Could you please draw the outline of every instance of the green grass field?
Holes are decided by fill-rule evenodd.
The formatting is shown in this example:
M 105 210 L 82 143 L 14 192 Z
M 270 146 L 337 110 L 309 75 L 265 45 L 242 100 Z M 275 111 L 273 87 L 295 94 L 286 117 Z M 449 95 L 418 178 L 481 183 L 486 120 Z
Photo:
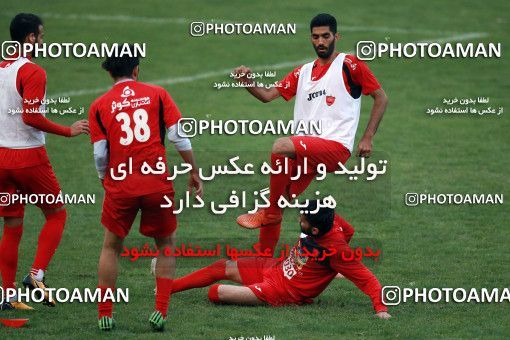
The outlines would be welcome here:
M 490 106 L 510 109 L 508 70 L 509 21 L 510 5 L 505 1 L 331 1 L 311 2 L 302 0 L 273 2 L 217 1 L 58 1 L 45 2 L 20 0 L 3 4 L 0 16 L 0 40 L 9 40 L 8 24 L 17 12 L 35 12 L 45 20 L 45 42 L 146 42 L 148 57 L 142 61 L 140 81 L 160 83 L 169 91 L 185 116 L 201 119 L 291 119 L 293 104 L 280 99 L 270 104 L 261 104 L 242 89 L 213 89 L 213 82 L 229 79 L 222 71 L 242 64 L 250 66 L 267 65 L 256 70 L 275 70 L 279 79 L 292 69 L 292 62 L 316 58 L 308 39 L 308 21 L 318 12 L 329 12 L 337 17 L 342 38 L 337 47 L 339 51 L 353 51 L 358 40 L 405 42 L 440 39 L 454 41 L 469 33 L 480 33 L 479 37 L 462 41 L 502 42 L 503 58 L 483 59 L 377 59 L 368 63 L 391 101 L 374 142 L 375 157 L 390 160 L 389 173 L 374 183 L 330 181 L 330 189 L 340 198 L 338 211 L 357 228 L 354 241 L 368 240 L 382 249 L 383 257 L 379 264 L 368 263 L 383 285 L 422 287 L 504 288 L 510 285 L 510 216 L 507 201 L 502 205 L 424 205 L 409 208 L 403 203 L 406 192 L 453 193 L 501 193 L 509 198 L 509 125 L 508 111 L 499 116 L 429 116 L 425 112 L 428 107 L 442 106 L 442 98 L 490 96 Z M 304 307 L 250 308 L 209 304 L 206 289 L 183 292 L 173 297 L 165 334 L 153 334 L 146 323 L 153 306 L 153 280 L 149 273 L 149 259 L 132 262 L 122 258 L 118 287 L 130 287 L 130 303 L 115 307 L 116 331 L 102 335 L 97 328 L 95 304 L 65 304 L 51 310 L 41 305 L 32 313 L 2 313 L 5 317 L 28 316 L 31 322 L 23 329 L 0 329 L 0 338 L 23 337 L 87 339 L 105 337 L 160 338 L 164 337 L 226 339 L 230 337 L 323 338 L 508 338 L 510 334 L 510 304 L 407 303 L 391 308 L 392 320 L 375 320 L 369 299 L 347 280 L 335 280 L 313 305 Z M 52 287 L 94 287 L 97 283 L 97 263 L 104 233 L 100 223 L 102 189 L 95 172 L 91 145 L 85 136 L 72 139 L 47 136 L 47 147 L 55 172 L 65 193 L 96 193 L 96 205 L 68 206 L 68 221 L 63 240 L 46 276 Z M 48 74 L 48 95 L 71 95 L 71 105 L 86 107 L 112 82 L 100 66 L 100 59 L 38 59 Z M 249 245 L 259 234 L 238 228 L 234 219 L 240 210 L 219 217 L 202 210 L 186 213 L 179 218 L 178 241 L 204 245 L 220 242 Z M 191 139 L 200 165 L 225 161 L 230 154 L 264 161 L 276 136 L 206 136 Z M 196 38 L 189 36 L 189 22 L 215 19 L 230 22 L 294 22 L 299 24 L 296 36 L 211 36 Z M 37 208 L 29 207 L 26 214 L 24 239 L 21 244 L 18 283 L 30 268 L 43 218 Z M 267 185 L 269 179 L 260 177 L 251 182 L 238 178 L 205 186 L 206 198 L 224 200 L 232 189 Z M 293 242 L 299 235 L 295 212 L 286 212 L 281 242 Z M 178 277 L 211 261 L 204 259 L 196 261 L 177 260 Z M 364 97 L 358 139 L 366 126 L 372 99 Z M 126 240 L 127 247 L 142 246 L 148 240 L 137 233 L 135 228 Z M 77 117 L 50 115 L 51 120 L 70 125 Z M 168 147 L 169 163 L 180 161 L 172 147 Z M 176 182 L 177 196 L 182 195 L 186 183 L 181 179 Z M 312 196 L 316 182 L 306 193 Z M 289 62 L 287 67 L 270 66 Z

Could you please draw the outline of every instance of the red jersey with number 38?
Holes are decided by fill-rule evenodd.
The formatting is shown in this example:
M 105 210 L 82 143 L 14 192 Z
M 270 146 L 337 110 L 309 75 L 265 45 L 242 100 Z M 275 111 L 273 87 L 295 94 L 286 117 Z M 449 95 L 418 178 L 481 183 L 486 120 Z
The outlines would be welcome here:
M 181 113 L 167 91 L 161 87 L 132 80 L 118 82 L 106 93 L 93 102 L 89 111 L 90 134 L 92 143 L 102 140 L 107 140 L 109 152 L 109 161 L 104 180 L 105 190 L 111 195 L 119 197 L 134 197 L 158 192 L 173 191 L 172 182 L 167 180 L 168 172 L 167 168 L 164 143 L 166 135 L 166 129 L 177 123 L 181 117 Z M 157 162 L 164 162 L 164 172 L 161 164 Z

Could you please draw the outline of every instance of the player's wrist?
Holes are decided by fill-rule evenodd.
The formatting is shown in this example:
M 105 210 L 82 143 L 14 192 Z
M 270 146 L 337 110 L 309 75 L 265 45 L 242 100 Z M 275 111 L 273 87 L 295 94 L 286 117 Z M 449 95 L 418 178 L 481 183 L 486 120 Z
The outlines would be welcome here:
M 374 135 L 374 133 L 370 132 L 365 132 L 362 138 L 362 139 L 371 141 L 373 139 Z

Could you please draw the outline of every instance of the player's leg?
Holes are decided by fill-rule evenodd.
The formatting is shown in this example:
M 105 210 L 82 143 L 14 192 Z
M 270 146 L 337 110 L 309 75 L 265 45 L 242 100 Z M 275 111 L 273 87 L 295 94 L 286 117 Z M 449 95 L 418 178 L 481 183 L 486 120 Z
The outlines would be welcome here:
M 259 238 L 258 243 L 259 241 L 261 251 L 265 253 L 265 252 L 269 250 L 270 254 L 273 255 L 279 240 L 281 227 L 281 220 L 280 222 L 273 224 L 267 226 L 259 229 Z
M 115 324 L 112 317 L 113 309 L 113 301 L 102 301 L 103 297 L 108 290 L 114 290 L 118 273 L 118 257 L 121 251 L 123 240 L 128 234 L 139 208 L 139 198 L 114 198 L 106 191 L 103 205 L 101 222 L 105 228 L 104 240 L 99 262 L 98 275 L 98 288 L 101 292 L 98 307 L 98 321 L 100 330 L 111 330 Z
M 47 268 L 51 261 L 61 241 L 65 225 L 67 214 L 65 207 L 62 207 L 54 209 L 42 209 L 45 216 L 46 221 L 39 235 L 36 253 L 30 273 L 23 278 L 23 285 L 28 288 L 31 289 L 39 288 L 45 290 L 49 287 L 45 282 L 45 275 Z M 43 304 L 51 307 L 55 307 L 55 302 L 49 298 L 49 294 L 45 291 Z
M 204 268 L 200 269 L 180 278 L 176 279 L 173 284 L 172 293 L 176 293 L 181 291 L 209 286 L 214 283 L 223 280 L 227 280 L 239 283 L 243 283 L 237 267 L 237 261 L 233 261 L 224 259 L 221 259 Z
M 345 164 L 350 156 L 350 152 L 340 143 L 318 137 L 304 136 L 293 136 L 291 139 L 295 147 L 296 153 L 296 163 L 303 165 L 305 156 L 307 160 L 307 173 L 300 176 L 296 181 L 292 181 L 289 188 L 289 196 L 296 197 L 300 195 L 310 184 L 316 176 L 317 172 L 317 168 L 319 164 L 324 164 L 327 173 L 332 172 L 338 169 L 338 163 Z
M 175 256 L 165 256 L 163 251 L 161 251 L 157 258 L 155 270 L 156 282 L 155 310 L 150 317 L 149 321 L 152 327 L 156 330 L 163 330 L 167 314 L 173 287 L 173 279 L 175 272 Z M 155 238 L 155 242 L 158 248 L 159 249 L 172 248 L 175 243 L 175 231 L 169 236 Z
M 173 200 L 173 192 L 159 193 L 149 194 L 141 197 L 141 212 L 140 231 L 143 235 L 154 238 L 157 246 L 161 251 L 157 258 L 155 267 L 156 287 L 155 310 L 149 318 L 149 322 L 153 329 L 159 331 L 163 330 L 171 297 L 175 270 L 175 257 L 171 256 L 165 256 L 164 248 L 172 248 L 175 242 L 175 234 L 177 226 L 177 221 L 176 216 L 171 209 L 161 208 L 161 203 L 169 199 Z
M 52 204 L 48 204 L 44 202 L 38 202 L 37 206 L 41 209 L 45 217 L 45 222 L 41 230 L 39 235 L 36 253 L 30 273 L 23 280 L 23 285 L 30 289 L 41 288 L 43 290 L 47 288 L 45 282 L 45 273 L 61 241 L 67 217 L 67 212 L 62 202 L 58 201 Z M 60 187 L 49 161 L 45 163 L 37 166 L 15 170 L 16 180 L 22 187 L 23 192 L 46 196 L 51 195 L 55 198 L 61 193 Z M 49 300 L 49 295 L 46 291 L 44 295 L 44 304 L 50 306 L 55 306 L 55 302 Z
M 59 245 L 62 238 L 67 217 L 67 209 L 62 205 L 61 207 L 48 209 L 44 208 L 41 209 L 45 217 L 45 223 L 39 235 L 36 253 L 32 267 L 31 273 L 38 281 L 42 281 L 45 273 Z
M 277 203 L 281 195 L 286 196 L 291 180 L 293 166 L 294 168 L 295 149 L 294 145 L 290 137 L 282 137 L 275 141 L 272 148 L 271 159 L 272 168 L 276 170 L 281 167 L 282 171 L 278 174 L 270 174 L 270 206 L 266 209 L 261 209 L 253 214 L 244 214 L 238 217 L 237 223 L 243 227 L 250 229 L 258 228 L 276 224 L 280 222 L 282 218 L 282 212 Z M 284 171 L 284 164 L 288 164 L 288 171 Z M 278 234 L 279 237 L 279 229 Z
M 16 288 L 15 283 L 15 277 L 17 272 L 19 247 L 23 232 L 23 218 L 15 217 L 4 217 L 4 226 L 2 238 L 0 241 L 0 269 L 2 280 L 2 286 L 4 294 L 8 288 L 12 289 Z M 9 301 L 2 299 L 3 303 L 0 306 L 0 310 L 20 309 L 21 310 L 32 310 L 33 308 L 19 301 L 15 297 Z
M 266 303 L 258 298 L 251 289 L 245 286 L 224 285 L 220 285 L 216 284 L 218 285 L 214 285 L 210 288 L 208 296 L 210 301 L 214 303 L 233 304 L 251 306 L 266 305 Z
M 17 270 L 19 246 L 22 237 L 23 229 L 23 218 L 4 217 L 4 225 L 2 237 L 0 244 L 0 267 L 2 278 L 2 286 L 4 290 L 10 288 L 15 288 L 15 277 Z
M 103 245 L 100 256 L 98 270 L 98 287 L 100 290 L 100 301 L 98 304 L 98 310 L 99 328 L 103 330 L 111 330 L 114 326 L 114 322 L 112 317 L 113 311 L 113 302 L 109 300 L 101 301 L 109 289 L 114 291 L 118 274 L 118 258 L 122 249 L 123 239 L 107 229 L 105 231 Z
M 0 190 L 3 194 L 0 198 L 0 216 L 4 216 L 4 223 L 2 235 L 0 242 L 0 272 L 2 279 L 2 287 L 5 291 L 9 288 L 15 288 L 15 284 L 18 262 L 19 246 L 23 232 L 23 226 L 24 206 L 19 203 L 15 203 L 11 201 L 11 194 L 15 193 L 17 189 L 16 185 L 13 181 L 11 176 L 12 170 L 4 169 L 0 169 Z M 21 302 L 19 302 L 14 298 L 10 301 L 4 301 L 0 306 L 0 310 L 13 309 L 33 309 Z

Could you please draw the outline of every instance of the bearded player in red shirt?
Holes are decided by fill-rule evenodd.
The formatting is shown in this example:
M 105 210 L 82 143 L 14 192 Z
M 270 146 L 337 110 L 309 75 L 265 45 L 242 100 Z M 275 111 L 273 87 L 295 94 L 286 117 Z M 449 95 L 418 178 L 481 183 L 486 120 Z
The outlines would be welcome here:
M 335 44 L 341 38 L 337 31 L 337 20 L 329 14 L 319 14 L 310 22 L 311 40 L 318 57 L 315 61 L 296 68 L 280 81 L 277 87 L 268 88 L 247 86 L 248 92 L 264 103 L 269 102 L 281 96 L 287 101 L 295 97 L 294 122 L 322 121 L 322 132 L 316 135 L 284 137 L 276 140 L 272 148 L 271 161 L 274 168 L 287 162 L 289 166 L 289 173 L 270 174 L 270 206 L 253 214 L 245 214 L 238 217 L 237 223 L 247 229 L 261 228 L 259 238 L 262 249 L 274 249 L 279 240 L 282 212 L 277 203 L 281 196 L 289 197 L 297 196 L 305 190 L 316 175 L 316 168 L 319 163 L 325 164 L 327 172 L 332 172 L 338 169 L 338 162 L 344 164 L 351 155 L 360 114 L 361 94 L 370 95 L 374 100 L 368 125 L 358 145 L 357 156 L 368 157 L 372 150 L 372 139 L 382 118 L 388 101 L 384 91 L 366 64 L 352 55 L 335 52 Z M 249 77 L 251 70 L 246 66 L 235 68 L 234 72 L 245 84 L 252 85 L 254 80 Z M 305 156 L 309 167 L 306 175 L 301 175 L 296 181 L 290 181 L 298 166 L 303 166 Z
M 47 154 L 45 146 L 45 132 L 66 137 L 74 137 L 89 132 L 88 121 L 80 120 L 69 126 L 63 126 L 52 122 L 45 117 L 46 74 L 43 68 L 33 63 L 31 54 L 24 50 L 24 44 L 42 45 L 44 32 L 42 20 L 34 14 L 20 13 L 13 18 L 10 25 L 11 39 L 19 43 L 21 48 L 7 60 L 0 61 L 0 192 L 5 200 L 0 203 L 0 214 L 4 219 L 3 235 L 0 244 L 0 267 L 3 289 L 15 288 L 15 278 L 17 270 L 19 245 L 22 237 L 25 205 L 21 202 L 10 202 L 9 196 L 16 193 L 58 196 L 61 191 Z M 63 203 L 57 201 L 52 204 L 40 201 L 37 205 L 42 211 L 46 220 L 39 237 L 35 258 L 30 272 L 23 280 L 23 285 L 30 289 L 45 289 L 45 273 L 61 240 L 65 225 L 67 213 Z M 0 310 L 15 309 L 33 309 L 15 298 L 10 301 L 4 301 L 0 306 Z M 49 299 L 49 294 L 45 291 L 43 303 L 49 306 L 55 306 L 55 302 Z
M 105 228 L 104 242 L 99 262 L 98 285 L 103 297 L 107 289 L 114 289 L 117 277 L 118 259 L 124 239 L 127 235 L 139 210 L 141 210 L 140 231 L 143 235 L 154 238 L 157 248 L 162 249 L 173 246 L 177 221 L 172 209 L 162 208 L 174 196 L 173 183 L 167 179 L 169 173 L 166 167 L 165 142 L 166 136 L 174 145 L 184 161 L 192 166 L 189 183 L 189 190 L 196 189 L 196 195 L 202 196 L 202 183 L 198 174 L 190 141 L 178 135 L 177 128 L 181 113 L 166 90 L 160 87 L 137 81 L 139 70 L 139 58 L 134 56 L 110 57 L 102 65 L 105 70 L 109 72 L 114 81 L 113 88 L 94 101 L 90 107 L 89 118 L 96 168 L 105 188 L 105 196 L 102 212 L 102 223 Z M 175 258 L 161 255 L 158 259 L 156 270 L 156 283 L 157 291 L 154 311 L 148 320 L 155 330 L 163 330 L 169 304 L 172 287 L 172 280 L 175 269 Z M 98 304 L 99 329 L 108 330 L 114 328 L 114 321 L 112 317 L 113 305 L 111 301 L 103 301 Z M 145 162 L 154 172 L 141 171 Z M 124 171 L 123 176 L 118 175 L 120 171 Z
M 300 229 L 307 237 L 301 238 L 291 250 L 286 260 L 262 257 L 242 258 L 236 261 L 220 260 L 207 267 L 175 280 L 173 286 L 173 293 L 190 289 L 208 286 L 220 280 L 229 280 L 243 285 L 241 286 L 217 284 L 210 287 L 208 295 L 210 301 L 216 303 L 246 305 L 264 305 L 279 306 L 292 304 L 297 305 L 312 303 L 314 298 L 324 291 L 337 274 L 341 274 L 351 281 L 370 298 L 377 317 L 387 319 L 391 317 L 382 301 L 381 286 L 374 274 L 357 259 L 346 259 L 341 253 L 354 251 L 348 245 L 354 233 L 353 227 L 330 208 L 322 207 L 318 209 L 319 201 L 311 200 L 300 216 Z

